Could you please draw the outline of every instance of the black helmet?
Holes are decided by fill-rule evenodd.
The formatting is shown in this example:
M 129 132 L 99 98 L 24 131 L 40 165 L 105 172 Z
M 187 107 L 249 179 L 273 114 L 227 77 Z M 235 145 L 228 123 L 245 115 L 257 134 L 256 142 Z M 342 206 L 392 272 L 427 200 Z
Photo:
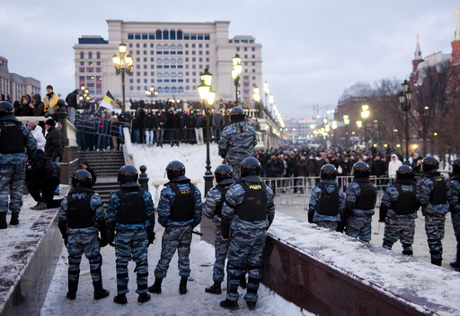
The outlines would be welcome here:
M 458 158 L 454 160 L 451 163 L 452 167 L 452 171 L 454 175 L 459 174 L 460 174 L 460 159 Z
M 0 104 L 0 117 L 6 116 L 7 115 L 14 114 L 14 109 L 11 103 L 7 101 L 1 101 Z
M 233 123 L 246 120 L 245 119 L 245 115 L 244 110 L 240 107 L 235 107 L 231 109 L 230 114 L 230 122 Z
M 370 168 L 368 164 L 364 162 L 358 162 L 354 164 L 353 169 L 353 176 L 356 178 L 369 177 L 370 175 Z
M 323 165 L 320 171 L 320 175 L 321 179 L 326 179 L 335 180 L 337 176 L 337 169 L 331 164 L 327 164 Z
M 399 167 L 396 172 L 396 178 L 399 179 L 408 179 L 413 180 L 415 177 L 415 175 L 411 166 L 405 165 L 403 165 Z
M 83 187 L 91 189 L 92 188 L 93 180 L 92 175 L 86 170 L 82 169 L 78 169 L 73 173 L 72 180 L 72 187 L 77 188 Z
M 175 160 L 169 163 L 166 168 L 167 176 L 170 181 L 178 181 L 187 180 L 189 179 L 185 177 L 185 167 L 183 163 L 179 161 Z
M 431 170 L 435 170 L 439 168 L 439 162 L 435 157 L 431 156 L 428 156 L 424 158 L 422 162 L 422 167 L 424 172 L 427 172 Z
M 131 186 L 138 186 L 137 182 L 138 180 L 138 172 L 136 168 L 134 166 L 130 165 L 124 165 L 119 169 L 118 176 L 118 181 L 120 185 L 128 187 Z
M 261 165 L 259 161 L 256 158 L 252 157 L 246 157 L 242 162 L 240 167 L 241 175 L 242 179 L 244 177 L 253 175 L 258 176 L 260 175 Z
M 220 183 L 225 180 L 232 179 L 233 177 L 233 170 L 229 165 L 223 164 L 217 167 L 214 173 L 216 181 L 218 184 L 222 184 Z

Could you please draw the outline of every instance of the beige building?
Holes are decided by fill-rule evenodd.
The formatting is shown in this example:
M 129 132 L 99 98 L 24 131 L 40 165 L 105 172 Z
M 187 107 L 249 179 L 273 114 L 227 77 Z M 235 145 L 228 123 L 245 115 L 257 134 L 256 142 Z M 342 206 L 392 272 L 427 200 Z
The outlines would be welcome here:
M 252 100 L 252 87 L 257 86 L 262 89 L 262 67 L 261 44 L 256 43 L 253 36 L 236 36 L 230 39 L 228 33 L 229 21 L 194 23 L 127 22 L 120 20 L 108 20 L 108 40 L 104 40 L 101 36 L 82 36 L 74 47 L 75 57 L 75 88 L 84 85 L 90 92 L 91 97 L 102 98 L 109 89 L 115 98 L 122 98 L 121 76 L 117 76 L 111 57 L 118 51 L 118 45 L 122 43 L 127 45 L 127 53 L 133 57 L 133 68 L 130 75 L 125 77 L 125 89 L 126 99 L 150 99 L 145 93 L 152 85 L 158 93 L 157 99 L 179 98 L 185 100 L 195 100 L 199 98 L 197 88 L 200 84 L 200 75 L 206 67 L 213 76 L 212 87 L 216 94 L 216 99 L 235 100 L 235 87 L 231 73 L 233 56 L 238 53 L 242 59 L 242 71 L 238 91 L 240 100 Z
M 41 85 L 39 80 L 29 77 L 24 77 L 19 75 L 15 73 L 10 73 L 8 67 L 8 60 L 5 58 L 0 56 L 0 94 L 4 95 L 5 98 L 10 98 L 12 102 L 19 100 L 21 96 L 27 94 L 31 96 L 35 94 L 40 93 L 40 87 Z

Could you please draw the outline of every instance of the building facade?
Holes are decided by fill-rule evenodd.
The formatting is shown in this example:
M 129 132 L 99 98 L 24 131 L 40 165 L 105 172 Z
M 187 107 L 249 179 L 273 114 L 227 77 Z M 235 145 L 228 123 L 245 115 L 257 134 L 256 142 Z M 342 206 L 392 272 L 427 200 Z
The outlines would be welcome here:
M 24 77 L 19 75 L 15 73 L 10 73 L 8 67 L 8 60 L 0 55 L 0 94 L 14 102 L 15 100 L 19 100 L 21 96 L 27 94 L 31 96 L 40 92 L 41 85 L 39 80 L 29 77 Z
M 122 95 L 121 77 L 117 75 L 111 58 L 118 50 L 119 43 L 127 44 L 127 53 L 133 57 L 133 68 L 130 75 L 126 76 L 125 83 L 126 100 L 150 99 L 145 93 L 152 85 L 158 93 L 157 99 L 176 98 L 186 100 L 199 100 L 197 88 L 200 84 L 200 75 L 206 67 L 213 76 L 212 88 L 216 93 L 216 99 L 235 100 L 235 86 L 231 74 L 233 57 L 237 54 L 241 56 L 243 68 L 238 89 L 240 101 L 252 98 L 252 87 L 262 87 L 262 45 L 256 42 L 253 36 L 236 36 L 230 39 L 228 35 L 229 21 L 221 21 L 197 23 L 126 22 L 121 20 L 108 20 L 108 40 L 104 40 L 101 36 L 82 36 L 74 47 L 75 59 L 75 88 L 85 86 L 91 97 L 102 98 L 108 89 L 115 98 L 121 99 Z

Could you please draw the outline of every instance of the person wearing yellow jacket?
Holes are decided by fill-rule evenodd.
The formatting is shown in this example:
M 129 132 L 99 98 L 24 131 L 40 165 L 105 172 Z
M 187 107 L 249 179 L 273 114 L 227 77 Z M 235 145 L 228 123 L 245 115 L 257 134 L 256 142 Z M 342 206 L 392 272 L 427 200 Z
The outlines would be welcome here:
M 44 105 L 44 109 L 45 115 L 54 115 L 57 109 L 55 107 L 58 102 L 59 98 L 59 95 L 54 93 L 53 91 L 53 87 L 49 84 L 46 88 L 47 92 L 43 100 Z

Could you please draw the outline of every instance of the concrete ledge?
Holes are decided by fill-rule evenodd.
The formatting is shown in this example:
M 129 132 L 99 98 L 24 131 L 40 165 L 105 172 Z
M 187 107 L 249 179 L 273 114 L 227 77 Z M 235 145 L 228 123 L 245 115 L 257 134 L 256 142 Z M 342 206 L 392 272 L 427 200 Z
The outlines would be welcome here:
M 5 230 L 1 230 L 2 240 L 0 247 L 1 256 L 0 263 L 0 315 L 38 315 L 48 290 L 49 285 L 54 273 L 58 259 L 61 253 L 63 244 L 57 224 L 57 209 L 51 209 L 43 211 L 34 211 L 29 208 L 35 204 L 31 197 L 27 195 L 24 199 L 24 204 L 19 219 L 19 226 L 10 226 Z
M 339 233 L 320 228 L 315 225 L 278 213 L 269 231 L 263 257 L 263 284 L 287 300 L 310 312 L 319 315 L 454 315 L 460 315 L 460 274 L 431 264 L 362 242 Z M 203 217 L 201 228 L 203 239 L 213 244 L 215 230 L 211 221 Z

